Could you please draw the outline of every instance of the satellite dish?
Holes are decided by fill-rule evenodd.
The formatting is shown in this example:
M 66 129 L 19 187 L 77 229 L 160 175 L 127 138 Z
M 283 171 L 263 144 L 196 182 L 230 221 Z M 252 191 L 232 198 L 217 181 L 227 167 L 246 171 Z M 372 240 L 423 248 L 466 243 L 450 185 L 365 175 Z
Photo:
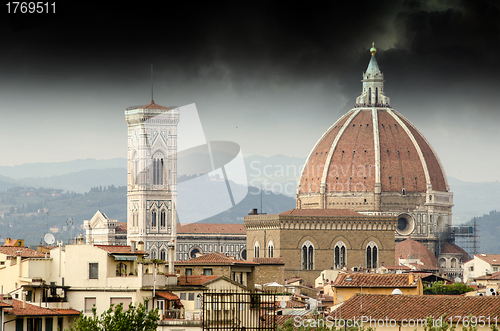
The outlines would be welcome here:
M 394 295 L 401 295 L 403 294 L 401 290 L 397 288 L 395 288 L 392 292 L 391 294 Z
M 55 238 L 53 234 L 49 233 L 48 233 L 44 235 L 44 240 L 48 245 L 52 245 L 55 241 Z

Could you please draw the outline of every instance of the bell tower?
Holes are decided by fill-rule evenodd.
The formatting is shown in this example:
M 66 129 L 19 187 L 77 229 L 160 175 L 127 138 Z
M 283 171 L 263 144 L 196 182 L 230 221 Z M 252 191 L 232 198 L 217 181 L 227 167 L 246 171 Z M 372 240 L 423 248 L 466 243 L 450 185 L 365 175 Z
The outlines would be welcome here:
M 127 158 L 128 162 L 127 207 L 127 241 L 129 245 L 131 241 L 144 242 L 144 250 L 148 252 L 151 258 L 168 260 L 168 245 L 175 244 L 177 213 L 176 209 L 177 189 L 177 126 L 179 119 L 179 110 L 175 108 L 169 108 L 156 104 L 152 100 L 148 105 L 126 108 L 125 117 L 128 128 L 128 139 Z

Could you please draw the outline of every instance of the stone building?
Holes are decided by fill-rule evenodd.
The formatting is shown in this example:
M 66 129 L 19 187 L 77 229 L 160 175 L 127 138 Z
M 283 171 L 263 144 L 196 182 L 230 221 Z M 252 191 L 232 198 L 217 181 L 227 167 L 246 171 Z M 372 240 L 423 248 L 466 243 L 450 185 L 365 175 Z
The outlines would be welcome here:
M 111 245 L 126 245 L 127 241 L 127 223 L 123 222 L 117 222 L 117 220 L 109 219 L 107 215 L 99 210 L 98 210 L 90 220 L 84 220 L 83 228 L 85 229 L 85 241 L 90 244 Z
M 306 285 L 314 285 L 315 280 L 324 269 L 341 269 L 346 268 L 356 271 L 376 268 L 381 265 L 393 265 L 395 253 L 394 248 L 394 241 L 397 219 L 393 216 L 382 216 L 364 215 L 350 210 L 342 209 L 315 210 L 311 209 L 294 209 L 280 214 L 270 215 L 262 215 L 256 214 L 246 216 L 244 222 L 247 229 L 247 239 L 248 261 L 254 261 L 258 258 L 269 258 L 280 257 L 284 258 L 285 267 L 284 274 L 285 279 L 296 277 L 302 277 Z
M 376 50 L 374 46 L 370 51 L 372 56 L 367 69 L 362 78 L 362 94 L 356 100 L 355 106 L 331 126 L 323 135 L 311 151 L 300 178 L 297 192 L 296 209 L 348 209 L 368 215 L 389 215 L 397 217 L 396 242 L 402 241 L 410 236 L 415 240 L 423 243 L 438 256 L 443 242 L 448 238 L 452 217 L 453 195 L 449 188 L 445 172 L 436 153 L 420 131 L 405 117 L 390 106 L 390 100 L 385 95 L 383 74 L 379 69 L 375 56 Z
M 246 260 L 246 231 L 243 224 L 225 224 L 203 223 L 190 223 L 192 224 L 177 225 L 177 260 L 185 260 L 196 257 L 196 254 L 200 253 L 204 254 L 214 252 L 222 253 L 228 256 L 233 256 L 237 259 Z
M 144 106 L 130 107 L 125 112 L 125 116 L 128 127 L 128 147 L 127 224 L 128 244 L 132 241 L 144 243 L 144 248 L 151 258 L 159 258 L 165 260 L 168 245 L 174 245 L 176 237 L 176 226 L 177 214 L 176 210 L 177 188 L 177 126 L 179 119 L 179 110 L 158 105 L 152 100 L 150 104 Z

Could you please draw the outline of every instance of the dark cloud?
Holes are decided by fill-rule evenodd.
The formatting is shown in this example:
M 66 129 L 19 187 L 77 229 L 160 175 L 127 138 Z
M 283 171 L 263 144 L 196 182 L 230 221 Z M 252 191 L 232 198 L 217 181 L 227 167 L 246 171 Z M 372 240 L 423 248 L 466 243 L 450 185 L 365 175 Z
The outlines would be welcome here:
M 239 128 L 229 132 L 252 148 L 249 153 L 275 154 L 280 153 L 304 157 L 319 137 L 341 114 L 352 106 L 361 89 L 361 76 L 370 59 L 369 49 L 373 40 L 378 49 L 377 59 L 386 79 L 385 91 L 395 107 L 424 130 L 432 125 L 441 126 L 437 132 L 456 138 L 460 128 L 471 130 L 478 137 L 486 131 L 472 113 L 476 112 L 493 123 L 500 120 L 497 109 L 500 41 L 499 5 L 496 1 L 448 0 L 378 0 L 320 4 L 265 1 L 216 3 L 169 2 L 161 5 L 66 1 L 57 1 L 58 14 L 29 20 L 27 15 L 0 17 L 0 35 L 3 41 L 0 56 L 0 110 L 7 112 L 22 105 L 34 114 L 40 101 L 50 113 L 65 114 L 47 121 L 58 129 L 72 127 L 67 113 L 77 114 L 82 128 L 95 126 L 81 114 L 98 114 L 123 131 L 123 107 L 149 101 L 149 71 L 151 62 L 155 65 L 155 91 L 168 105 L 201 104 L 199 108 L 206 131 L 219 138 L 225 127 Z M 303 138 L 291 147 L 290 142 L 296 138 L 295 132 L 300 132 Z M 109 136 L 118 137 L 125 133 L 109 131 Z M 442 123 L 455 125 L 454 132 Z M 255 138 L 255 128 L 263 131 Z M 66 122 L 56 127 L 62 117 Z

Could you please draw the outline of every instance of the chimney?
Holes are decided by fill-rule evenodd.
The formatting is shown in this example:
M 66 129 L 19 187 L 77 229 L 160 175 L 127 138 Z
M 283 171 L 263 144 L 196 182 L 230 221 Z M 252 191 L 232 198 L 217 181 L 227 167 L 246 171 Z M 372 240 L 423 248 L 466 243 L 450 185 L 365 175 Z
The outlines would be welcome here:
M 81 233 L 76 239 L 76 244 L 79 245 L 84 245 L 85 243 L 85 239 L 83 235 Z
M 174 244 L 175 240 L 174 240 L 168 244 L 168 273 L 171 274 L 175 274 L 174 266 L 175 252 L 175 246 Z
M 144 251 L 144 243 L 143 241 L 139 241 L 137 244 L 137 250 L 142 251 Z
M 136 245 L 135 241 L 131 241 L 130 244 L 132 254 L 133 253 L 137 252 L 136 251 Z
M 414 282 L 414 277 L 413 273 L 409 273 L 409 284 L 413 284 Z
M 255 207 L 254 209 L 252 209 L 248 215 L 258 215 L 258 211 Z
M 21 266 L 21 252 L 19 251 L 15 253 L 17 253 L 18 254 L 16 258 L 16 260 L 18 271 L 18 277 L 21 278 L 22 269 Z

